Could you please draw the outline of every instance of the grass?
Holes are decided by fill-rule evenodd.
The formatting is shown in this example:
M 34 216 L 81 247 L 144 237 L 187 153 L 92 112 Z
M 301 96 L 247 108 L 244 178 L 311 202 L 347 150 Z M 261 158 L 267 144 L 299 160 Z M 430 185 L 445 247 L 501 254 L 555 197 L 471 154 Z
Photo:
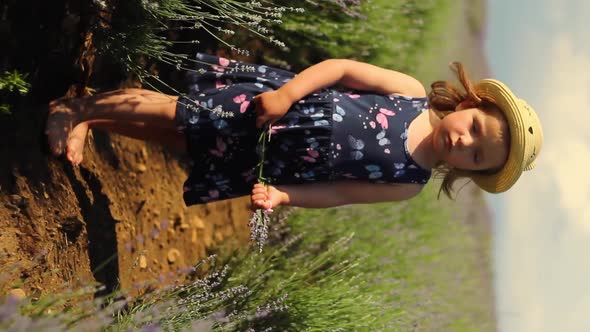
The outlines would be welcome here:
M 479 282 L 472 272 L 478 268 L 476 250 L 477 244 L 470 234 L 469 226 L 450 218 L 452 212 L 440 202 L 436 201 L 433 188 L 429 188 L 419 197 L 409 202 L 354 206 L 323 211 L 305 211 L 293 220 L 293 227 L 311 235 L 306 239 L 311 246 L 326 239 L 326 230 L 330 230 L 330 237 L 335 238 L 351 232 L 355 234 L 350 245 L 350 252 L 356 254 L 359 263 L 353 273 L 366 281 L 359 286 L 359 293 L 372 296 L 379 305 L 367 308 L 363 302 L 355 309 L 366 313 L 370 311 L 378 324 L 371 329 L 406 331 L 418 326 L 428 331 L 439 330 L 467 331 L 471 328 L 492 324 L 487 302 L 480 302 L 478 292 Z
M 355 8 L 363 18 L 352 20 L 327 8 L 307 7 L 306 15 L 289 15 L 284 18 L 284 22 L 279 28 L 285 32 L 278 31 L 277 35 L 291 45 L 300 45 L 296 50 L 292 48 L 286 53 L 279 55 L 297 68 L 303 57 L 305 66 L 324 58 L 333 57 L 350 58 L 370 62 L 401 71 L 411 73 L 421 63 L 417 56 L 423 49 L 430 49 L 430 43 L 436 41 L 440 34 L 431 20 L 443 20 L 449 17 L 447 12 L 455 2 L 448 0 L 373 0 L 371 1 L 361 1 L 362 5 Z

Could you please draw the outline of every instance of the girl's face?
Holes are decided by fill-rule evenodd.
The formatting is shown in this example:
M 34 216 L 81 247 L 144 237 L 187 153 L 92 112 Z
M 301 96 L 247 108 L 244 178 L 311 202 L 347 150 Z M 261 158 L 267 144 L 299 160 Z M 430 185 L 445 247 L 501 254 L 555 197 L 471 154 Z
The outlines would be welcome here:
M 433 130 L 433 148 L 439 160 L 452 167 L 464 170 L 495 170 L 501 168 L 507 160 L 509 149 L 509 130 L 505 120 L 499 111 L 485 112 L 478 108 L 469 108 L 454 112 L 444 117 Z

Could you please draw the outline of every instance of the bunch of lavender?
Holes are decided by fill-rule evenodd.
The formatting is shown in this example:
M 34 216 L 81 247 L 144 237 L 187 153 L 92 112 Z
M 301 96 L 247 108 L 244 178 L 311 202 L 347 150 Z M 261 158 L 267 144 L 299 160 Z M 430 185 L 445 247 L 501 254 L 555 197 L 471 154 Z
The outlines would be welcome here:
M 261 252 L 268 239 L 268 232 L 270 221 L 270 214 L 273 212 L 272 207 L 266 210 L 258 209 L 254 212 L 249 222 L 249 226 L 251 230 L 251 236 L 250 234 L 251 241 L 255 242 L 259 250 Z M 258 182 L 260 183 L 267 184 L 267 180 L 263 175 L 263 166 L 265 161 L 266 141 L 270 141 L 270 125 L 269 127 L 262 130 L 259 136 L 259 144 L 261 151 L 261 158 L 258 164 Z
M 249 55 L 248 51 L 238 47 L 228 40 L 237 33 L 248 33 L 274 46 L 284 49 L 286 45 L 272 33 L 271 28 L 282 23 L 283 16 L 287 13 L 303 13 L 303 8 L 275 4 L 271 2 L 222 0 L 213 1 L 197 0 L 94 0 L 94 7 L 100 15 L 100 21 L 93 26 L 94 37 L 98 50 L 113 60 L 123 65 L 126 71 L 134 74 L 146 84 L 151 86 L 154 81 L 169 88 L 173 87 L 160 79 L 156 73 L 146 70 L 142 59 L 148 58 L 181 70 L 191 71 L 193 59 L 185 52 L 194 53 L 194 45 L 200 44 L 203 34 L 208 35 L 231 50 L 243 55 Z

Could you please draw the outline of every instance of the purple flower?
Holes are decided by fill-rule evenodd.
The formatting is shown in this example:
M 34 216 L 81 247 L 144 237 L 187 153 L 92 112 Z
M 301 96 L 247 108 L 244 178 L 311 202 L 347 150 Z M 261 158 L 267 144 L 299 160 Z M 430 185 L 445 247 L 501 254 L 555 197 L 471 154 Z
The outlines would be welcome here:
M 251 240 L 255 242 L 259 248 L 259 252 L 261 252 L 268 239 L 268 227 L 270 223 L 270 218 L 269 216 L 273 209 L 263 210 L 258 208 L 253 214 L 249 222 L 249 226 L 251 230 Z

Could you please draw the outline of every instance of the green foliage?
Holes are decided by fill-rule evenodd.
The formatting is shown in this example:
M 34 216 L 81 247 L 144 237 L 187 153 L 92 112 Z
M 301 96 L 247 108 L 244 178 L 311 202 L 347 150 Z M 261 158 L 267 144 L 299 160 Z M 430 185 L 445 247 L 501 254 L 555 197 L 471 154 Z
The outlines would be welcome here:
M 429 33 L 429 19 L 437 15 L 437 11 L 447 6 L 448 0 L 374 0 L 370 1 L 359 1 L 360 5 L 352 5 L 348 7 L 358 15 L 346 15 L 335 2 L 329 1 L 306 2 L 306 15 L 286 15 L 281 25 L 275 28 L 275 34 L 288 45 L 297 45 L 297 47 L 290 47 L 288 51 L 275 55 L 289 63 L 297 63 L 305 58 L 304 66 L 309 65 L 325 58 L 341 57 L 382 64 L 387 67 L 402 71 L 410 71 L 417 63 L 415 56 L 430 40 L 424 37 Z
M 23 96 L 29 93 L 30 85 L 27 81 L 28 74 L 22 74 L 15 70 L 11 72 L 7 71 L 2 75 L 0 77 L 0 96 L 3 101 L 8 99 L 16 94 Z M 10 114 L 10 104 L 5 102 L 0 102 L 0 113 Z
M 371 297 L 372 305 L 361 302 L 351 310 L 364 313 L 371 322 L 369 330 L 404 331 L 412 330 L 417 326 L 427 331 L 461 331 L 479 327 L 482 331 L 490 329 L 494 325 L 490 309 L 492 299 L 482 299 L 477 270 L 481 253 L 476 240 L 472 237 L 473 226 L 453 219 L 451 210 L 441 202 L 436 200 L 435 188 L 427 187 L 420 196 L 408 202 L 350 206 L 324 210 L 306 210 L 289 219 L 293 232 L 306 232 L 302 246 L 319 248 L 346 234 L 355 233 L 347 252 L 331 253 L 339 261 L 352 261 L 357 263 L 349 275 L 355 276 L 356 296 Z M 339 289 L 327 283 L 322 287 Z M 320 307 L 308 309 L 327 311 Z
M 28 74 L 20 74 L 17 70 L 10 72 L 5 72 L 3 76 L 0 76 L 0 90 L 5 90 L 9 92 L 17 92 L 21 95 L 25 95 L 29 92 L 30 84 L 26 81 Z

